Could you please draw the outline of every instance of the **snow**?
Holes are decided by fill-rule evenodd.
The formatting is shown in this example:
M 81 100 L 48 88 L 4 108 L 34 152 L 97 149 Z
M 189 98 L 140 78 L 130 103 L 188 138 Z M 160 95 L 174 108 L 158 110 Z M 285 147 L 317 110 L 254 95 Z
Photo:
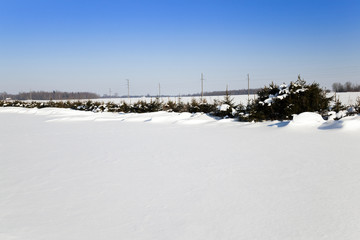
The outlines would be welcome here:
M 343 110 L 338 112 L 332 111 L 331 111 L 327 114 L 329 115 L 328 120 L 331 120 L 338 119 L 342 118 L 346 116 L 348 112 L 345 110 Z M 349 111 L 350 113 L 352 112 L 350 111 Z
M 360 92 L 346 92 L 336 93 L 332 92 L 326 95 L 329 97 L 332 96 L 336 96 L 337 100 L 338 98 L 342 104 L 347 105 L 351 105 L 355 104 L 357 99 L 360 98 Z
M 220 104 L 222 105 L 218 106 L 218 109 L 221 111 L 227 111 L 230 107 L 230 105 L 226 104 Z
M 64 109 L 42 109 L 0 108 L 0 239 L 35 240 L 162 239 L 272 239 L 276 240 L 301 239 L 340 239 L 355 240 L 360 239 L 360 167 L 359 154 L 357 150 L 360 138 L 360 115 L 345 117 L 339 121 L 321 121 L 316 113 L 305 113 L 295 116 L 293 121 L 285 122 L 241 123 L 229 120 L 217 120 L 204 114 L 176 113 L 163 112 L 142 114 L 93 113 Z
M 319 126 L 325 122 L 321 115 L 311 112 L 305 112 L 297 115 L 296 114 L 293 116 L 293 120 L 290 123 L 293 125 L 309 125 L 314 126 L 312 125 Z

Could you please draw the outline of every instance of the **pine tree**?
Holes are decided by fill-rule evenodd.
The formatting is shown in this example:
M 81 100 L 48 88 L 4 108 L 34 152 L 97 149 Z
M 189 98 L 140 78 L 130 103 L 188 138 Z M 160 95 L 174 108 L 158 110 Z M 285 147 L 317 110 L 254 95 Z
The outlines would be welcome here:
M 266 86 L 258 92 L 258 99 L 248 107 L 249 119 L 258 121 L 265 120 L 283 120 L 292 119 L 293 115 L 305 112 L 317 112 L 323 115 L 328 111 L 331 98 L 326 97 L 326 92 L 318 86 L 320 84 L 314 83 L 309 85 L 299 75 L 297 81 L 289 83 L 289 85 L 283 84 L 280 87 L 273 83 L 266 87 Z

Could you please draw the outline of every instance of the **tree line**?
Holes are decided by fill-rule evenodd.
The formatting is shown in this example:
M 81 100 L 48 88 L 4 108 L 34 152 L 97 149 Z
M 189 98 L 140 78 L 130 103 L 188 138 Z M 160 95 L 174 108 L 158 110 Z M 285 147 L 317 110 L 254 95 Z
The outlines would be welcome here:
M 9 94 L 5 92 L 4 91 L 1 95 L 3 100 L 10 98 L 14 100 L 59 100 L 78 99 L 95 99 L 100 97 L 99 95 L 94 93 L 88 92 L 72 92 L 54 91 L 48 92 L 50 91 L 31 91 L 29 92 L 20 92 L 17 94 Z
M 344 84 L 336 82 L 332 84 L 332 88 L 334 92 L 359 92 L 360 90 L 360 86 L 359 84 L 355 84 L 350 82 L 347 82 Z
M 257 92 L 258 98 L 249 100 L 246 105 L 240 104 L 235 104 L 229 90 L 225 90 L 225 95 L 223 100 L 216 100 L 211 103 L 207 102 L 205 98 L 198 99 L 194 98 L 188 103 L 183 103 L 180 96 L 177 101 L 171 101 L 163 102 L 159 97 L 149 102 L 142 100 L 136 102 L 130 103 L 123 101 L 121 103 L 93 101 L 88 100 L 86 101 L 52 101 L 42 102 L 38 101 L 0 100 L 0 107 L 11 107 L 42 108 L 49 107 L 68 108 L 77 110 L 99 112 L 109 112 L 140 113 L 161 111 L 176 112 L 205 113 L 214 116 L 225 118 L 236 118 L 241 121 L 287 120 L 291 120 L 295 114 L 299 114 L 303 112 L 317 112 L 325 119 L 330 118 L 336 115 L 336 118 L 356 114 L 360 114 L 360 98 L 357 99 L 356 103 L 350 106 L 343 106 L 339 99 L 327 96 L 327 92 L 316 83 L 308 84 L 299 75 L 297 80 L 288 84 L 277 85 L 272 83 Z M 83 95 L 87 98 L 93 98 L 93 96 Z M 59 99 L 52 95 L 55 100 Z M 69 98 L 74 97 L 69 94 Z M 51 93 L 56 95 L 56 92 Z

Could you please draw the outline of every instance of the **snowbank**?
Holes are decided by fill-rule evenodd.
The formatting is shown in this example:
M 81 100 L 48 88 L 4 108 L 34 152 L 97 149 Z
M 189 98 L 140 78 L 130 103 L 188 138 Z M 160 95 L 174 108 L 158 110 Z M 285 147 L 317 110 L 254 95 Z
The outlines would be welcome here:
M 354 116 L 348 116 L 343 118 L 339 120 L 336 120 L 330 119 L 320 126 L 319 129 L 326 130 L 337 129 L 341 129 L 345 131 L 351 131 L 357 133 L 359 132 L 360 128 L 360 115 L 356 115 Z
M 322 117 L 322 116 L 316 113 L 309 112 L 306 112 L 296 115 L 293 116 L 293 120 L 290 123 L 290 125 L 295 126 L 319 126 L 325 122 L 325 121 Z

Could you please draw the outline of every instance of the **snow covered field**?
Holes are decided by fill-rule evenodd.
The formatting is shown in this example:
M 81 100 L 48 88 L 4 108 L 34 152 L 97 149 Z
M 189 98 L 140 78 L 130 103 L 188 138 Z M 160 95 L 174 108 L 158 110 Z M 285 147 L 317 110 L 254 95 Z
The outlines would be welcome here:
M 287 122 L 240 123 L 229 120 L 216 120 L 203 114 L 177 113 L 121 114 L 84 112 L 65 109 L 40 109 L 0 108 L 0 240 L 58 240 L 179 239 L 189 240 L 196 239 L 251 239 L 278 240 L 301 239 L 308 240 L 337 239 L 360 240 L 360 157 L 358 149 L 360 140 L 360 116 L 347 117 L 337 121 L 323 121 L 317 114 L 304 113 Z
M 153 97 L 144 97 L 140 98 L 110 98 L 90 99 L 93 101 L 107 102 L 122 103 L 120 102 L 134 103 L 140 100 L 146 101 L 148 102 L 153 101 L 157 98 Z M 342 92 L 340 93 L 336 93 L 336 97 L 345 105 L 351 105 L 355 104 L 358 97 L 360 97 L 360 92 Z M 248 96 L 246 95 L 233 95 L 231 96 L 236 104 L 242 104 L 246 105 L 248 101 Z M 210 103 L 214 103 L 214 100 L 222 101 L 224 98 L 224 96 L 205 96 L 204 98 Z M 200 100 L 200 97 L 180 97 L 181 101 L 185 103 L 193 101 L 192 99 Z M 161 97 L 162 101 L 166 102 L 170 100 L 176 102 L 180 99 L 177 97 Z M 257 94 L 249 96 L 250 101 L 257 98 Z M 331 92 L 326 95 L 329 97 L 335 96 L 335 92 Z M 61 100 L 66 102 L 66 99 Z M 87 100 L 80 100 L 83 101 L 89 101 Z M 76 99 L 71 101 L 77 101 Z M 31 101 L 30 99 L 26 101 Z M 54 101 L 59 101 L 58 99 Z M 42 101 L 45 102 L 47 101 Z
M 360 92 L 343 92 L 339 93 L 336 93 L 336 97 L 344 104 L 347 105 L 351 105 L 356 103 L 356 99 L 360 96 Z M 233 95 L 231 96 L 236 104 L 240 103 L 246 105 L 248 101 L 248 96 L 246 95 Z M 110 101 L 115 103 L 119 103 L 123 101 L 128 102 L 129 102 L 129 99 L 125 98 L 111 98 L 107 99 L 97 99 L 93 101 L 100 101 L 108 102 Z M 210 103 L 211 103 L 215 100 L 222 101 L 224 98 L 224 96 L 205 96 L 204 99 L 205 99 Z M 144 98 L 132 98 L 130 99 L 132 103 L 133 103 L 140 100 L 148 101 L 155 100 L 155 98 L 148 98 L 142 97 Z M 200 97 L 181 97 L 181 101 L 185 103 L 189 102 L 193 99 L 198 99 L 199 101 Z M 169 100 L 176 102 L 177 102 L 179 98 L 177 97 L 162 97 L 161 100 L 166 102 Z M 253 94 L 249 96 L 249 99 L 256 99 L 257 97 L 258 96 Z M 335 92 L 331 92 L 326 95 L 329 97 L 335 96 Z

